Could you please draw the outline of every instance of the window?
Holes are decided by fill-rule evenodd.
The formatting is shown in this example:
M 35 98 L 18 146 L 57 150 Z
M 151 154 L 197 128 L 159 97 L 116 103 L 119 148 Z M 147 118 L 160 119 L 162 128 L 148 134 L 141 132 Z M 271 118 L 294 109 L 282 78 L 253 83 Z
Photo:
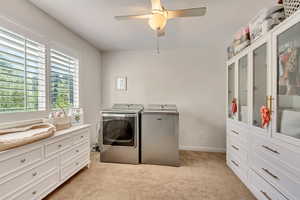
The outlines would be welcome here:
M 45 46 L 37 42 L 28 39 L 0 27 L 0 113 L 6 112 L 27 111 L 36 111 L 45 110 L 46 106 L 45 99 L 46 99 L 45 90 Z
M 0 113 L 24 111 L 43 111 L 47 108 L 57 109 L 62 108 L 79 107 L 79 89 L 78 84 L 79 63 L 78 59 L 74 58 L 54 49 L 49 49 L 49 71 L 49 76 L 46 76 L 46 47 L 42 44 L 0 27 Z M 49 98 L 50 106 L 46 106 L 46 97 Z M 46 83 L 49 83 L 49 92 L 46 92 Z
M 50 53 L 51 79 L 50 82 L 50 97 L 51 107 L 54 109 L 62 108 L 77 107 L 79 106 L 79 96 L 78 81 L 78 77 L 79 63 L 77 59 L 73 58 L 51 48 Z

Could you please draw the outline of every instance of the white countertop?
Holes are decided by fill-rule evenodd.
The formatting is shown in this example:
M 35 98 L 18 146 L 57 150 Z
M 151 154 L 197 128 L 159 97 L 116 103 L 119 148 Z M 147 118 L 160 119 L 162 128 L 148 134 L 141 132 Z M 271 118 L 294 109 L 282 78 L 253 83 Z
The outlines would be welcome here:
M 27 147 L 33 146 L 42 142 L 45 142 L 54 138 L 57 137 L 63 136 L 73 132 L 76 131 L 83 129 L 89 128 L 92 125 L 88 124 L 85 124 L 81 125 L 75 125 L 67 129 L 62 130 L 58 131 L 55 132 L 53 136 L 37 141 L 32 143 L 26 144 L 22 146 L 21 146 L 6 150 L 0 152 L 0 156 L 1 155 L 18 150 L 25 148 L 29 148 Z
M 72 132 L 76 131 L 81 129 L 88 128 L 92 125 L 89 124 L 85 124 L 81 125 L 76 125 L 71 127 L 67 129 L 62 130 L 55 132 L 53 136 L 49 138 L 52 138 L 64 135 L 69 133 Z M 49 139 L 48 137 L 47 139 Z

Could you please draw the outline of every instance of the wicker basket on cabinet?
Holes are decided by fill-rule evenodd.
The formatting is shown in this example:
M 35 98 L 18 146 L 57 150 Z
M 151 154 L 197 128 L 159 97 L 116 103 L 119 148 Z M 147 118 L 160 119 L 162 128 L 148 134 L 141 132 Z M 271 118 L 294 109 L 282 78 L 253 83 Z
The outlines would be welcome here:
M 300 9 L 300 0 L 283 0 L 284 9 L 286 17 L 289 17 L 290 16 L 298 10 Z

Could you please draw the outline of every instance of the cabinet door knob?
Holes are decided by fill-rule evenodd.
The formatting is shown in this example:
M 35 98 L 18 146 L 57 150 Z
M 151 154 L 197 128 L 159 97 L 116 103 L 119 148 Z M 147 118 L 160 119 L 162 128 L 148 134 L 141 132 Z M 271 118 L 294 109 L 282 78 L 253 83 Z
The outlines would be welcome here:
M 75 165 L 79 165 L 78 161 L 77 163 L 76 161 Z
M 32 195 L 36 195 L 37 193 L 38 192 L 34 191 L 33 190 Z
M 80 152 L 78 151 L 80 150 L 76 150 L 76 153 Z
M 60 144 L 59 143 L 58 148 L 61 148 L 63 146 Z
M 32 175 L 34 178 L 37 174 L 37 172 L 34 172 Z
M 81 136 L 81 139 L 85 137 L 83 136 Z
M 24 159 L 20 160 L 21 163 L 25 163 L 26 161 L 25 157 Z

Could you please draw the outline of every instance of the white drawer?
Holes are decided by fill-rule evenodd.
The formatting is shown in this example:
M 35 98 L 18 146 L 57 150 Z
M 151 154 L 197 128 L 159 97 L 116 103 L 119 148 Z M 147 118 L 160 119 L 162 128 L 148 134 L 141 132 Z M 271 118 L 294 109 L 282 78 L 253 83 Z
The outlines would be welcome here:
M 68 136 L 68 137 L 61 138 L 51 141 L 45 145 L 45 151 L 46 157 L 48 157 L 58 153 L 59 152 L 68 148 L 72 147 L 72 137 Z
M 83 142 L 84 141 L 89 140 L 89 132 L 88 130 L 84 130 L 78 133 L 75 133 L 73 140 L 74 144 L 78 144 Z
M 261 158 L 259 155 L 255 155 L 253 160 L 253 164 L 252 168 L 266 180 L 270 183 L 282 193 L 290 199 L 300 199 L 300 179 L 287 171 L 282 171 L 283 168 L 279 165 L 275 166 Z
M 0 160 L 0 177 L 6 176 L 7 175 L 11 173 L 22 169 L 43 159 L 43 147 L 41 146 L 35 148 L 21 153 L 6 157 L 5 158 Z
M 52 159 L 42 163 L 42 164 L 38 166 L 21 173 L 16 174 L 16 176 L 14 173 L 14 177 L 10 178 L 4 182 L 0 182 L 0 194 L 6 194 L 0 197 L 1 200 L 8 196 L 12 195 L 15 192 L 23 188 L 29 184 L 33 183 L 38 180 L 45 175 L 59 167 L 58 157 Z
M 49 175 L 45 177 L 44 176 L 41 180 L 31 187 L 27 188 L 25 191 L 19 192 L 21 193 L 12 198 L 12 200 L 34 200 L 41 199 L 41 195 L 58 185 L 59 181 L 59 172 L 60 171 L 56 170 Z
M 79 144 L 78 144 L 73 148 L 62 153 L 61 156 L 61 161 L 62 165 L 63 165 L 69 161 L 71 159 L 83 153 L 84 152 L 90 151 L 89 150 L 89 144 L 86 140 L 86 142 Z
M 77 171 L 83 167 L 84 165 L 88 164 L 89 160 L 89 156 L 88 152 L 87 152 L 83 154 L 67 163 L 61 168 L 61 180 L 65 180 L 71 176 Z
M 256 197 L 259 200 L 287 200 L 284 196 L 262 178 L 253 171 L 251 169 L 249 172 L 249 185 L 250 189 Z
M 247 144 L 247 129 L 238 125 L 232 125 L 227 128 L 227 132 L 230 138 L 234 138 L 232 139 L 238 140 L 245 145 Z
M 240 141 L 233 138 L 230 138 L 229 146 L 229 150 L 231 154 L 236 156 L 237 157 L 238 157 L 245 162 L 249 161 L 248 160 L 248 154 L 245 146 Z
M 299 175 L 300 175 L 300 148 L 298 152 L 296 151 L 289 150 L 289 149 L 280 145 L 275 144 L 267 140 L 262 137 L 258 137 L 255 137 L 253 147 L 252 145 L 253 150 L 259 154 L 263 154 L 265 158 L 266 159 L 276 165 L 279 162 L 283 165 L 289 168 L 290 171 L 295 172 Z
M 230 154 L 228 157 L 228 163 L 230 167 L 239 178 L 245 183 L 247 180 L 247 167 L 245 163 L 238 158 L 233 155 Z

